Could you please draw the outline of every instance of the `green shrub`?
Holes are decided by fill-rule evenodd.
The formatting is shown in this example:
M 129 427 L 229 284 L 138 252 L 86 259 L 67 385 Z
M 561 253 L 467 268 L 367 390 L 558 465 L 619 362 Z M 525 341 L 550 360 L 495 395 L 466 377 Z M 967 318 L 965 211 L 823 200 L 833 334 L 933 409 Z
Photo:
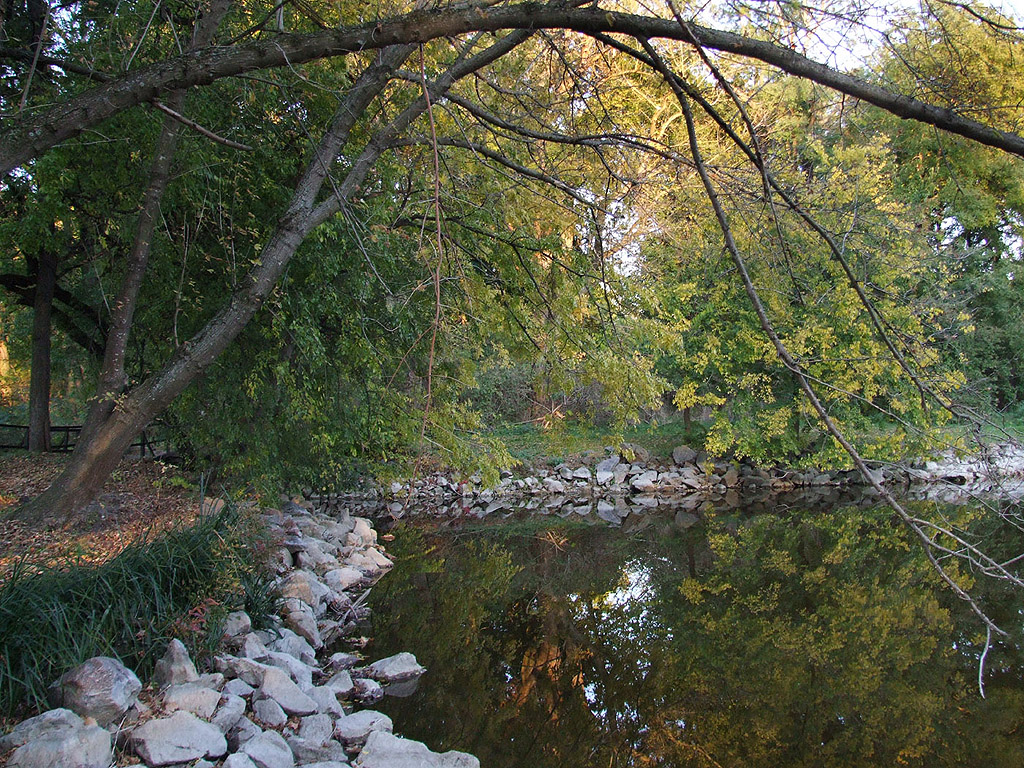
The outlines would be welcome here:
M 65 671 L 93 656 L 104 655 L 120 658 L 145 681 L 170 638 L 179 637 L 199 662 L 216 647 L 225 615 L 232 610 L 244 608 L 255 618 L 273 611 L 277 597 L 267 586 L 271 578 L 262 555 L 266 544 L 252 518 L 229 504 L 220 512 L 202 517 L 191 525 L 168 532 L 153 540 L 137 542 L 101 565 L 71 565 L 39 569 L 22 562 L 0 588 L 0 712 L 13 717 L 30 707 L 45 707 L 46 686 Z

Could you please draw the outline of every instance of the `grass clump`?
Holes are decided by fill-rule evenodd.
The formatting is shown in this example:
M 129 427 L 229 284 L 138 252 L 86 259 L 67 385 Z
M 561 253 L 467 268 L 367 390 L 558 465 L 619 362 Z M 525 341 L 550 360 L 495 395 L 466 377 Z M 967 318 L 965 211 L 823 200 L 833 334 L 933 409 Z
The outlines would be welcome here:
M 245 609 L 256 619 L 273 611 L 275 595 L 267 586 L 271 578 L 263 552 L 267 545 L 253 517 L 232 504 L 201 517 L 192 524 L 128 546 L 113 558 L 99 565 L 66 564 L 62 566 L 33 567 L 23 560 L 0 588 L 0 713 L 9 717 L 21 716 L 30 708 L 46 708 L 46 687 L 64 672 L 95 655 L 118 657 L 145 681 L 169 640 L 178 636 L 198 661 L 211 654 L 219 640 L 223 619 L 230 610 Z

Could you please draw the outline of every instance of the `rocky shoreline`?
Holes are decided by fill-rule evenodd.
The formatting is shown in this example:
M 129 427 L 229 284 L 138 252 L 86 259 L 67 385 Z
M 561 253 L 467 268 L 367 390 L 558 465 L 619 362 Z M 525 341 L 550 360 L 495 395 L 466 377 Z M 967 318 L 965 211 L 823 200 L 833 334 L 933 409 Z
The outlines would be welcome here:
M 251 618 L 242 611 L 229 614 L 214 671 L 200 675 L 181 641 L 171 641 L 146 690 L 136 675 L 116 659 L 98 656 L 67 672 L 49 688 L 53 709 L 22 722 L 0 740 L 0 758 L 9 753 L 9 768 L 106 768 L 129 755 L 140 759 L 131 768 L 297 768 L 406 768 L 479 768 L 476 758 L 461 752 L 434 753 L 424 744 L 394 736 L 390 718 L 367 707 L 382 698 L 386 686 L 414 683 L 425 670 L 406 652 L 368 663 L 355 653 L 329 652 L 342 638 L 355 634 L 368 615 L 364 603 L 369 589 L 391 566 L 369 521 L 343 512 L 326 514 L 290 500 L 280 510 L 264 511 L 263 520 L 278 543 L 272 554 L 283 604 L 271 630 L 254 630 Z
M 440 471 L 412 481 L 392 482 L 386 487 L 373 486 L 361 491 L 313 497 L 321 504 L 334 509 L 355 509 L 371 517 L 386 516 L 397 519 L 406 515 L 461 516 L 483 517 L 502 511 L 524 510 L 560 514 L 594 515 L 612 523 L 630 513 L 666 506 L 695 508 L 746 497 L 806 489 L 871 487 L 857 470 L 803 470 L 759 468 L 748 463 L 713 459 L 684 445 L 674 449 L 672 463 L 656 462 L 634 445 L 631 460 L 609 449 L 604 457 L 590 456 L 577 463 L 530 470 L 517 477 L 510 471 L 502 471 L 499 483 L 489 488 L 477 474 L 464 479 Z M 875 465 L 874 480 L 905 493 L 940 500 L 952 500 L 963 495 L 997 493 L 1018 498 L 1024 495 L 1024 448 L 1014 442 L 988 446 L 982 455 L 963 457 L 951 451 L 908 465 Z

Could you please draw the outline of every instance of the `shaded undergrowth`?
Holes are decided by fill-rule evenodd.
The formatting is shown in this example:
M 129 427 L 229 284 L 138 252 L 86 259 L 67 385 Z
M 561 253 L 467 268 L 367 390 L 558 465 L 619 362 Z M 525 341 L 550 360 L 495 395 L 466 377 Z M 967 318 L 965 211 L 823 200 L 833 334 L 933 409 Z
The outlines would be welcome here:
M 224 617 L 232 610 L 246 609 L 254 619 L 272 613 L 275 599 L 265 555 L 267 541 L 250 513 L 230 504 L 218 512 L 202 516 L 192 524 L 128 546 L 109 561 L 96 565 L 68 562 L 60 566 L 38 567 L 23 559 L 0 588 L 0 716 L 16 717 L 35 707 L 45 708 L 46 687 L 65 671 L 97 654 L 119 658 L 145 681 L 170 638 L 179 637 L 199 661 L 210 655 L 218 642 Z

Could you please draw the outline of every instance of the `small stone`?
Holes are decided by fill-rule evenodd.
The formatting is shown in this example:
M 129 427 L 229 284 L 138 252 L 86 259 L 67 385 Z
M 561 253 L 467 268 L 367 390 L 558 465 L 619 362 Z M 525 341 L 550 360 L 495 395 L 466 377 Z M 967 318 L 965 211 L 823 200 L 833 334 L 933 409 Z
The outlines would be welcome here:
M 344 747 L 336 741 L 329 741 L 323 744 L 316 744 L 297 736 L 291 735 L 286 736 L 286 742 L 291 750 L 294 758 L 300 765 L 305 766 L 312 762 L 347 761 L 347 754 Z
M 292 752 L 287 743 L 281 735 L 275 731 L 265 731 L 246 742 L 240 751 L 248 756 L 258 768 L 292 768 L 295 764 Z
M 154 679 L 159 687 L 163 687 L 192 682 L 198 679 L 199 675 L 184 645 L 178 638 L 171 640 L 163 657 L 157 661 L 154 670 Z
M 335 721 L 334 736 L 348 748 L 360 746 L 366 742 L 370 732 L 381 730 L 389 732 L 393 732 L 393 725 L 391 719 L 382 713 L 371 710 L 362 710 L 350 715 L 339 718 Z
M 121 718 L 136 701 L 142 686 L 136 675 L 117 659 L 106 657 L 93 657 L 64 675 L 49 688 L 56 705 L 64 707 L 83 717 L 92 717 L 103 727 Z
M 223 634 L 227 637 L 235 637 L 249 633 L 252 627 L 251 619 L 247 613 L 243 611 L 235 611 L 228 614 L 224 622 Z
M 255 701 L 252 707 L 254 716 L 259 722 L 268 727 L 277 728 L 283 726 L 287 721 L 287 715 L 279 704 L 275 700 L 268 698 Z
M 252 695 L 255 689 L 250 685 L 241 679 L 235 678 L 227 682 L 222 689 L 222 694 L 229 695 L 238 696 L 243 698 L 247 698 Z
M 354 681 L 355 687 L 355 697 L 361 702 L 365 704 L 371 704 L 376 702 L 383 698 L 384 694 L 382 686 L 377 681 L 370 679 L 358 679 Z
M 217 759 L 224 756 L 229 749 L 224 734 L 212 725 L 201 720 L 190 712 L 178 711 L 169 717 L 151 720 L 136 728 L 129 736 L 129 746 L 152 768 L 186 762 L 205 757 Z
M 168 712 L 179 710 L 187 711 L 207 720 L 212 716 L 221 698 L 220 692 L 199 685 L 195 683 L 185 683 L 178 685 L 171 685 L 163 694 L 163 705 Z
M 354 654 L 342 652 L 337 652 L 332 654 L 328 661 L 328 666 L 332 669 L 350 669 L 359 663 L 360 657 Z
M 266 647 L 257 634 L 251 632 L 244 635 L 238 651 L 239 655 L 245 658 L 261 661 L 266 658 L 268 651 Z

